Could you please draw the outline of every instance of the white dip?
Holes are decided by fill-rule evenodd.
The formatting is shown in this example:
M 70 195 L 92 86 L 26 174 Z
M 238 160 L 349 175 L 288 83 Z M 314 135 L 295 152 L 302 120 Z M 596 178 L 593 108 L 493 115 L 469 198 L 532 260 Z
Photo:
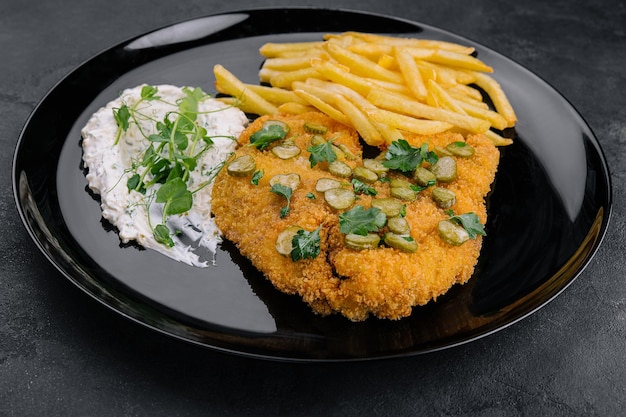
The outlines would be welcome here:
M 244 128 L 248 121 L 243 112 L 236 108 L 228 108 L 216 99 L 206 98 L 199 101 L 196 123 L 205 129 L 214 144 L 197 158 L 197 165 L 186 182 L 188 191 L 201 189 L 193 194 L 193 206 L 188 212 L 168 216 L 165 224 L 170 231 L 174 246 L 170 247 L 155 240 L 152 230 L 162 221 L 164 204 L 155 202 L 155 193 L 161 185 L 157 183 L 146 188 L 145 193 L 127 189 L 127 180 L 136 174 L 141 175 L 147 169 L 139 164 L 151 143 L 146 137 L 157 133 L 156 121 L 162 121 L 168 112 L 179 111 L 178 102 L 187 95 L 182 88 L 168 85 L 158 85 L 157 100 L 143 100 L 133 109 L 141 97 L 142 86 L 123 91 L 119 98 L 109 103 L 94 114 L 82 130 L 83 161 L 89 172 L 86 176 L 91 190 L 101 196 L 102 216 L 118 229 L 120 240 L 124 243 L 134 240 L 145 248 L 150 248 L 186 264 L 202 267 L 208 266 L 206 259 L 215 254 L 216 248 L 221 241 L 221 233 L 211 216 L 212 179 L 224 162 L 234 150 L 237 138 Z M 127 129 L 116 142 L 118 127 L 113 113 L 124 105 L 133 110 Z M 207 144 L 200 139 L 195 148 L 182 151 L 196 156 Z M 172 114 L 168 119 L 174 121 L 178 115 Z M 150 180 L 152 174 L 146 174 L 145 183 Z

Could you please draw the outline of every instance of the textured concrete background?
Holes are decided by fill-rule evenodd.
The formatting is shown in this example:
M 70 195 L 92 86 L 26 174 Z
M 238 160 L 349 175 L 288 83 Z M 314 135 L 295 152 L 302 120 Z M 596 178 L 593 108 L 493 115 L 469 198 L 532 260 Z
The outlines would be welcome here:
M 585 272 L 562 294 L 534 315 L 496 334 L 458 348 L 414 358 L 347 364 L 299 365 L 259 361 L 219 354 L 164 338 L 132 324 L 94 302 L 66 281 L 41 255 L 22 226 L 15 208 L 10 182 L 12 154 L 19 134 L 31 111 L 50 88 L 77 65 L 106 48 L 157 27 L 210 13 L 248 7 L 310 5 L 303 1 L 160 1 L 6 0 L 0 3 L 0 141 L 5 151 L 0 153 L 0 416 L 168 416 L 349 415 L 526 416 L 622 415 L 626 406 L 626 335 L 625 198 L 626 86 L 626 7 L 623 1 L 482 1 L 422 0 L 418 1 L 316 0 L 316 6 L 355 9 L 399 16 L 456 32 L 511 57 L 549 82 L 577 108 L 596 134 L 606 154 L 614 183 L 614 212 L 605 241 Z

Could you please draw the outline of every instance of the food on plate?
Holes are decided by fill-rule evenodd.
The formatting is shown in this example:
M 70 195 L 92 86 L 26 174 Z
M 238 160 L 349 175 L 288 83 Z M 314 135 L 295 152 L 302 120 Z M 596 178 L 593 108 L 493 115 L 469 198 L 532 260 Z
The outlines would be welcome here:
M 377 155 L 365 155 L 358 131 L 319 111 L 300 114 L 273 114 L 260 117 L 250 124 L 238 138 L 237 150 L 214 181 L 212 208 L 218 228 L 282 292 L 299 295 L 318 314 L 340 313 L 352 321 L 361 321 L 372 315 L 380 318 L 397 319 L 410 315 L 413 307 L 435 300 L 456 284 L 463 284 L 471 277 L 480 252 L 487 214 L 485 201 L 498 166 L 499 152 L 492 140 L 482 133 L 448 131 L 426 135 L 404 132 L 402 137 L 380 147 Z M 273 152 L 276 147 L 299 150 L 287 153 Z
M 474 55 L 475 48 L 443 41 L 404 38 L 356 32 L 345 32 L 337 34 L 326 34 L 323 41 L 284 43 L 267 43 L 259 49 L 265 60 L 259 72 L 259 81 L 265 85 L 245 83 L 220 64 L 213 67 L 217 91 L 225 95 L 223 101 L 236 105 L 246 112 L 261 115 L 286 113 L 301 114 L 314 110 L 320 111 L 337 121 L 356 130 L 367 144 L 375 146 L 387 145 L 407 134 L 437 134 L 442 132 L 459 131 L 485 134 L 497 146 L 509 145 L 512 141 L 501 132 L 515 125 L 517 117 L 501 86 L 491 74 L 494 70 Z M 485 96 L 493 104 L 492 108 L 484 101 Z
M 100 195 L 102 216 L 118 229 L 121 242 L 135 241 L 143 247 L 153 249 L 179 261 L 196 266 L 208 266 L 205 251 L 214 253 L 222 235 L 211 217 L 211 194 L 214 178 L 226 159 L 234 150 L 237 138 L 249 121 L 243 112 L 210 97 L 199 89 L 166 85 L 152 86 L 144 85 L 124 90 L 117 99 L 113 100 L 93 114 L 82 130 L 83 159 L 90 190 Z

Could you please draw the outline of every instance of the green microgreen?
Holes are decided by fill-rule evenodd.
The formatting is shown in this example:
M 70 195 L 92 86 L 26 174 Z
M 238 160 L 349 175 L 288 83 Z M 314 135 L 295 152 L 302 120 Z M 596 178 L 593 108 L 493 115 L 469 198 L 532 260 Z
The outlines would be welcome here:
M 153 235 L 156 241 L 168 247 L 174 246 L 171 232 L 166 223 L 168 216 L 185 213 L 191 209 L 193 204 L 193 195 L 212 181 L 216 173 L 211 172 L 209 180 L 192 190 L 188 189 L 189 174 L 197 168 L 199 157 L 212 147 L 214 141 L 208 135 L 206 129 L 196 123 L 199 104 L 209 96 L 199 88 L 183 88 L 184 96 L 175 103 L 169 103 L 176 107 L 158 120 L 148 112 L 143 112 L 144 104 L 151 101 L 164 101 L 159 94 L 158 87 L 146 85 L 141 88 L 140 98 L 131 106 L 125 104 L 112 110 L 118 129 L 115 143 L 117 144 L 123 133 L 134 123 L 149 145 L 132 165 L 126 185 L 129 192 L 136 191 L 145 195 L 148 189 L 156 184 L 161 184 L 157 191 L 146 197 L 146 205 L 149 213 L 149 206 L 153 203 L 163 204 L 163 213 L 161 222 L 152 228 Z M 147 120 L 153 123 L 154 129 L 148 133 L 144 131 L 140 122 Z

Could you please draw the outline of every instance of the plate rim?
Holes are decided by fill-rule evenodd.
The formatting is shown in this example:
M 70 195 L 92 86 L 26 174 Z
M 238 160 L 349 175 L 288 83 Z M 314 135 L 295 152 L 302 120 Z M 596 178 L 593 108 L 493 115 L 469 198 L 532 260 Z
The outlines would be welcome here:
M 42 97 L 26 119 L 20 132 L 14 150 L 12 164 L 12 184 L 14 200 L 20 219 L 31 239 L 38 249 L 60 274 L 85 293 L 102 305 L 139 325 L 178 340 L 214 350 L 247 357 L 294 362 L 336 362 L 371 360 L 412 356 L 442 350 L 461 345 L 480 339 L 504 329 L 535 313 L 555 299 L 585 271 L 604 241 L 610 224 L 613 210 L 613 192 L 612 179 L 605 154 L 600 142 L 590 126 L 580 113 L 564 95 L 543 78 L 515 60 L 479 42 L 450 30 L 444 29 L 417 21 L 391 15 L 346 8 L 336 8 L 305 6 L 289 6 L 284 8 L 264 7 L 228 10 L 178 20 L 158 27 L 109 46 L 92 55 L 75 66 L 55 83 Z M 464 340 L 428 349 L 362 357 L 316 358 L 295 358 L 284 355 L 260 354 L 223 347 L 174 334 L 137 318 L 121 310 L 91 291 L 71 274 L 45 247 L 28 220 L 20 198 L 18 164 L 27 129 L 44 104 L 54 92 L 77 72 L 99 56 L 117 49 L 147 35 L 183 23 L 209 17 L 271 10 L 292 11 L 310 11 L 339 12 L 403 22 L 413 26 L 451 35 L 470 42 L 495 54 L 500 58 L 508 61 L 537 78 L 564 100 L 583 125 L 587 128 L 591 135 L 590 141 L 598 155 L 606 182 L 606 203 L 605 212 L 600 218 L 600 229 L 590 251 L 583 260 L 582 264 L 563 286 L 542 303 L 502 325 Z M 287 34 L 290 32 L 276 32 L 276 34 Z

